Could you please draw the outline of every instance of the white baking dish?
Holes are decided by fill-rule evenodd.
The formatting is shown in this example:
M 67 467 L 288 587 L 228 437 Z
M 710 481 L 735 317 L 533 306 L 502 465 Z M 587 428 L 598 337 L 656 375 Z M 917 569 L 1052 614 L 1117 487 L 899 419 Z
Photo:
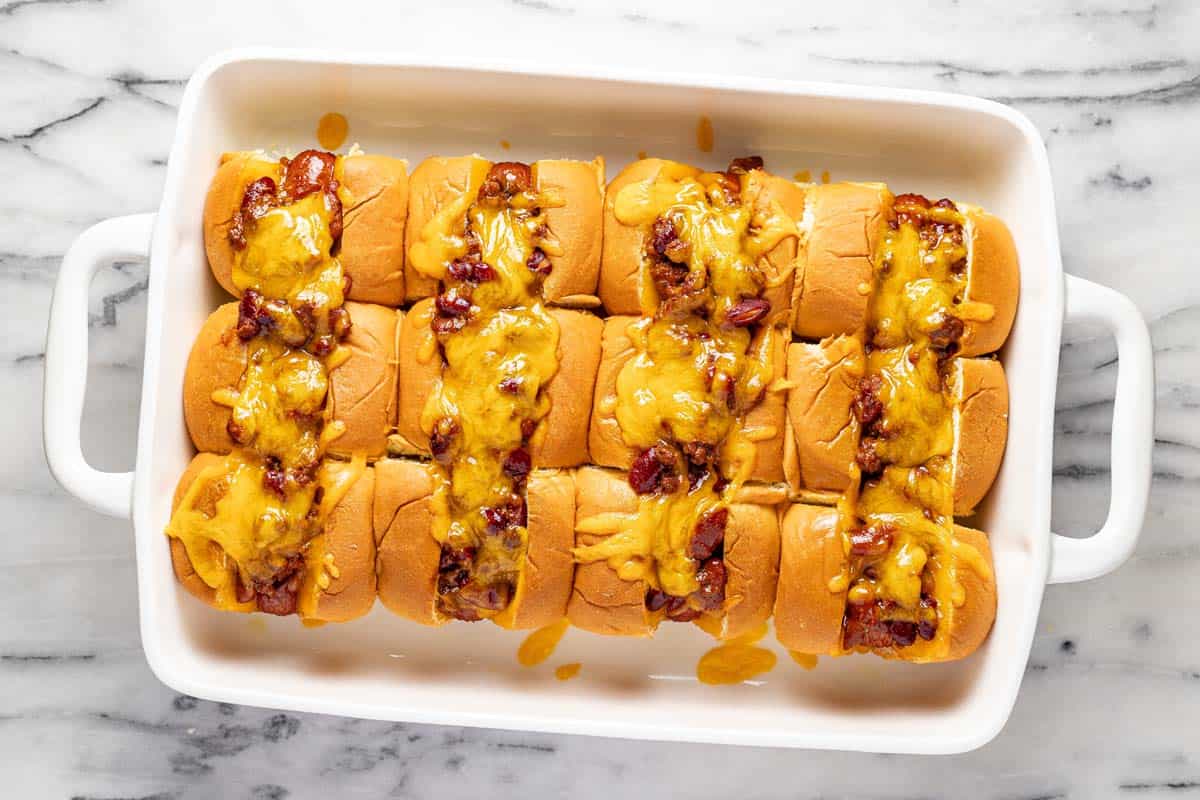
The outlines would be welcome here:
M 997 733 L 1010 713 L 1025 668 L 1045 583 L 1089 579 L 1114 568 L 1133 550 L 1149 490 L 1153 372 L 1148 332 L 1136 309 L 1120 294 L 1062 273 L 1050 177 L 1043 143 L 1028 120 L 1005 106 L 962 96 L 769 80 L 590 72 L 490 64 L 411 64 L 399 59 L 253 50 L 222 56 L 205 64 L 186 87 L 160 211 L 103 222 L 82 234 L 65 258 L 54 298 L 46 357 L 45 442 L 50 465 L 63 486 L 100 511 L 134 518 L 143 643 L 153 672 L 178 691 L 219 701 L 375 718 L 645 738 L 923 753 L 955 752 L 978 747 Z M 292 620 L 218 613 L 186 596 L 173 579 L 164 530 L 174 483 L 192 454 L 181 412 L 181 378 L 192 339 L 210 310 L 225 299 L 206 268 L 201 231 L 202 200 L 221 151 L 263 146 L 294 150 L 311 145 L 317 117 L 331 109 L 345 113 L 362 148 L 418 161 L 427 155 L 478 152 L 494 158 L 606 157 L 612 174 L 640 150 L 715 167 L 740 154 L 761 154 L 774 172 L 828 169 L 836 179 L 884 179 L 897 189 L 969 200 L 1000 214 L 1015 233 L 1023 268 L 1019 314 L 1004 356 L 1011 392 L 1010 441 L 1001 474 L 975 524 L 992 534 L 1000 604 L 992 637 L 974 657 L 951 665 L 915 666 L 862 657 L 828 660 L 805 672 L 781 651 L 777 669 L 751 684 L 713 688 L 694 681 L 695 663 L 712 642 L 692 626 L 666 625 L 654 641 L 610 639 L 572 630 L 552 660 L 536 669 L 521 668 L 514 655 L 522 636 L 484 624 L 427 629 L 395 618 L 380 606 L 361 622 L 312 630 Z M 1086 540 L 1067 540 L 1050 533 L 1051 446 L 1059 345 L 1064 315 L 1101 321 L 1115 334 L 1120 360 L 1113 428 L 1113 504 L 1102 532 Z M 135 257 L 150 258 L 149 306 L 137 465 L 134 473 L 97 473 L 81 457 L 79 429 L 87 359 L 86 301 L 89 278 L 101 265 Z M 694 129 L 701 113 L 714 120 L 716 151 L 698 153 Z M 583 663 L 582 677 L 564 684 L 552 678 L 554 664 Z

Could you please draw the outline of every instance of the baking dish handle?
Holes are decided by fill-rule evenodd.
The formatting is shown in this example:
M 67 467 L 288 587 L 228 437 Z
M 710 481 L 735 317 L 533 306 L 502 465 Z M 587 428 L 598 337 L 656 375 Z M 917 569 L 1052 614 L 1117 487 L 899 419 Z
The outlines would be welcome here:
M 88 293 L 94 274 L 102 267 L 123 261 L 147 259 L 155 214 L 139 214 L 105 220 L 84 231 L 73 243 L 65 255 L 57 279 L 51 305 L 45 355 L 43 425 L 44 448 L 51 471 L 62 486 L 93 509 L 112 516 L 129 517 L 131 512 L 133 472 L 105 472 L 93 468 L 83 456 L 80 433 L 88 364 Z
M 1090 537 L 1081 539 L 1053 534 L 1049 583 L 1065 583 L 1091 579 L 1112 571 L 1126 560 L 1134 549 L 1144 520 L 1150 488 L 1154 422 L 1154 369 L 1152 345 L 1147 325 L 1134 304 L 1125 296 L 1111 289 L 1075 276 L 1066 275 L 1066 317 L 1068 321 L 1087 321 L 1101 324 L 1114 335 L 1119 363 L 1114 401 L 1111 434 L 1111 498 L 1107 518 L 1099 531 Z

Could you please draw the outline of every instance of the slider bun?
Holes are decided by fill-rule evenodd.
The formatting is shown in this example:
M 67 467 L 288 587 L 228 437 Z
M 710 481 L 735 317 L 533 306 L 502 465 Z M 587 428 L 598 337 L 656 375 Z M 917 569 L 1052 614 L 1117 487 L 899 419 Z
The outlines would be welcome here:
M 441 354 L 430 326 L 434 310 L 433 299 L 425 299 L 415 304 L 402 318 L 399 331 L 397 358 L 401 367 L 398 372 L 398 400 L 397 433 L 391 440 L 393 452 L 405 455 L 428 455 L 430 451 L 428 437 L 421 424 L 422 413 L 428 399 L 441 377 L 443 365 Z
M 882 238 L 892 197 L 885 185 L 878 183 L 836 183 L 809 187 L 805 220 L 811 220 L 805 251 L 799 260 L 792 300 L 792 330 L 801 337 L 817 339 L 840 333 L 855 333 L 864 329 L 873 281 L 872 256 Z
M 396 311 L 381 306 L 351 302 L 346 304 L 353 323 L 350 334 L 342 346 L 350 347 L 351 357 L 330 373 L 329 418 L 343 421 L 347 433 L 332 442 L 328 450 L 331 455 L 347 457 L 358 451 L 373 460 L 385 455 L 388 435 L 396 420 L 395 335 L 399 322 Z M 239 304 L 232 302 L 220 306 L 204 323 L 191 350 L 185 370 L 183 396 L 185 421 L 194 444 L 198 450 L 223 454 L 231 451 L 235 444 L 226 431 L 231 409 L 212 400 L 213 392 L 219 389 L 237 390 L 246 367 L 248 347 L 235 335 Z
M 278 183 L 282 174 L 278 160 L 270 159 L 260 151 L 224 152 L 217 171 L 209 187 L 203 212 L 204 241 L 209 264 L 214 277 L 221 286 L 233 296 L 239 296 L 240 292 L 234 284 L 233 277 L 235 251 L 228 237 L 233 221 L 241 206 L 242 199 L 249 184 L 262 177 L 270 177 Z
M 968 281 L 963 300 L 987 303 L 994 308 L 994 316 L 986 322 L 974 321 L 967 322 L 960 344 L 960 354 L 964 356 L 978 356 L 999 350 L 1007 339 L 1017 310 L 1020 277 L 1017 251 L 1011 232 L 999 218 L 975 208 L 968 207 L 964 212 L 967 219 L 966 233 L 968 237 Z
M 302 600 L 300 608 L 303 618 L 331 622 L 344 622 L 365 615 L 374 604 L 376 596 L 376 552 L 372 517 L 375 477 L 373 468 L 367 468 L 327 516 L 324 533 L 310 543 L 305 557 L 309 567 L 300 591 L 303 599 L 309 592 L 315 600 L 309 609 Z M 315 584 L 326 554 L 332 554 L 337 577 L 331 571 L 329 586 L 322 590 Z M 329 464 L 330 469 L 350 469 L 349 465 Z
M 574 545 L 575 485 L 569 473 L 552 470 L 535 470 L 530 474 L 526 489 L 528 544 L 524 563 L 509 606 L 492 620 L 497 624 L 509 629 L 528 629 L 542 627 L 566 616 L 568 601 L 571 595 L 575 566 L 571 549 Z
M 372 534 L 371 508 L 374 484 L 372 469 L 367 469 L 326 518 L 324 533 L 314 538 L 305 551 L 306 569 L 299 591 L 300 602 L 298 609 L 304 618 L 332 622 L 345 621 L 365 614 L 375 602 L 375 546 Z M 217 607 L 217 591 L 205 583 L 195 571 L 182 541 L 170 537 L 169 541 L 173 568 L 178 580 L 189 593 L 211 606 Z M 172 500 L 172 514 L 176 510 L 193 483 L 203 471 L 222 466 L 226 458 L 212 453 L 199 453 L 191 462 L 179 480 Z M 331 553 L 339 576 L 331 579 L 327 589 L 321 589 L 315 584 L 327 553 Z M 236 604 L 234 610 L 249 612 L 257 610 L 252 602 Z M 231 562 L 228 568 L 228 581 L 236 580 L 236 566 Z M 349 469 L 349 466 L 334 465 L 333 469 Z M 220 547 L 210 542 L 209 547 Z M 224 495 L 222 490 L 215 499 Z
M 796 504 L 788 507 L 780 519 L 781 549 L 778 587 L 774 607 L 776 636 L 782 645 L 792 651 L 815 655 L 838 654 L 842 652 L 842 622 L 845 611 L 846 591 L 830 592 L 829 583 L 842 572 L 845 559 L 842 537 L 837 529 L 838 513 L 835 508 Z
M 770 323 L 781 322 L 786 325 L 791 320 L 791 301 L 798 262 L 798 241 L 796 237 L 790 236 L 785 238 L 759 261 L 768 283 L 761 296 L 771 303 Z M 749 174 L 747 191 L 756 215 L 769 213 L 775 207 L 782 210 L 789 218 L 799 223 L 804 214 L 806 199 L 805 190 L 792 181 L 762 170 L 752 170 Z
M 979 358 L 955 359 L 953 384 L 956 400 L 954 415 L 955 434 L 954 471 L 954 512 L 956 516 L 970 515 L 990 489 L 997 475 L 1005 452 L 1008 424 L 1008 390 L 1004 369 L 999 361 Z
M 432 533 L 433 513 L 431 507 L 433 480 L 429 465 L 411 461 L 386 459 L 375 464 L 376 481 L 372 515 L 377 552 L 376 572 L 379 599 L 393 613 L 424 625 L 440 625 L 448 619 L 438 611 L 436 587 L 441 548 Z
M 994 577 L 986 580 L 959 560 L 957 568 L 958 578 L 965 592 L 965 601 L 963 606 L 955 608 L 952 616 L 948 652 L 939 661 L 950 661 L 965 657 L 973 653 L 987 637 L 995 620 L 997 605 L 996 583 Z M 994 561 L 987 535 L 980 531 L 960 525 L 954 525 L 954 535 L 958 540 L 977 549 L 994 573 Z
M 563 160 L 545 160 L 534 162 L 531 169 L 536 192 L 554 194 L 563 203 L 543 207 L 543 216 L 551 237 L 563 251 L 560 255 L 549 255 L 552 270 L 542 283 L 542 294 L 547 303 L 578 307 L 596 307 L 600 301 L 595 295 L 600 267 L 602 232 L 601 218 L 603 201 L 605 170 L 603 157 L 591 161 Z
M 345 433 L 332 441 L 327 449 L 330 455 L 348 458 L 358 452 L 373 460 L 386 456 L 388 436 L 397 422 L 397 398 L 396 379 L 397 369 L 396 346 L 403 313 L 380 305 L 349 302 L 344 305 L 352 321 L 350 333 L 340 346 L 349 348 L 350 357 L 331 372 L 327 401 L 330 418 L 345 423 Z
M 534 465 L 541 467 L 574 467 L 588 462 L 588 432 L 595 379 L 601 356 L 601 343 L 604 321 L 590 313 L 549 307 L 548 312 L 559 326 L 558 369 L 543 389 L 550 401 L 549 413 L 540 423 L 531 440 L 531 455 Z
M 830 592 L 828 583 L 841 573 L 845 560 L 843 540 L 837 529 L 837 509 L 796 504 L 784 513 L 781 524 L 782 541 L 779 584 L 775 604 L 775 629 L 779 642 L 790 650 L 801 653 L 839 655 L 846 652 L 842 647 L 842 623 L 845 611 L 846 591 Z M 949 626 L 949 636 L 908 648 L 875 650 L 882 657 L 921 663 L 954 660 L 970 655 L 986 638 L 994 621 L 996 609 L 995 580 L 980 578 L 964 560 L 955 559 L 954 569 L 965 592 L 965 604 L 942 612 L 940 625 Z M 992 555 L 986 534 L 955 524 L 953 533 L 958 540 L 977 549 L 989 566 L 994 569 Z M 939 653 L 928 646 L 944 641 L 946 649 Z
M 192 595 L 210 606 L 217 607 L 217 592 L 215 588 L 208 586 L 195 571 L 183 542 L 173 537 L 169 537 L 170 553 L 174 572 L 181 585 Z M 213 453 L 202 452 L 194 457 L 179 479 L 172 500 L 172 516 L 178 508 L 193 483 L 202 472 L 219 466 L 225 462 L 224 457 Z M 256 610 L 254 602 L 240 604 L 238 610 L 248 612 Z M 231 562 L 228 571 L 228 580 L 234 580 L 234 566 Z M 209 547 L 219 550 L 219 545 L 210 542 Z
M 439 210 L 461 198 L 467 192 L 474 193 L 478 191 L 479 183 L 490 167 L 490 162 L 476 155 L 459 157 L 433 157 L 425 159 L 412 171 L 409 181 L 408 218 L 404 234 L 405 254 L 411 253 L 414 243 L 420 240 L 423 229 Z M 406 254 L 404 261 L 404 289 L 406 302 L 435 296 L 438 291 L 438 281 L 419 272 Z
M 842 492 L 848 487 L 860 437 L 859 424 L 851 409 L 866 365 L 861 342 L 855 337 L 839 336 L 824 340 L 819 344 L 793 343 L 788 346 L 787 378 L 792 385 L 787 394 L 787 407 L 794 445 L 788 452 L 794 454 L 786 465 L 789 481 L 795 489 Z
M 350 197 L 343 210 L 343 230 L 339 255 L 344 272 L 353 280 L 347 299 L 398 307 L 404 300 L 404 232 L 408 208 L 409 188 L 407 161 L 378 155 L 354 155 L 341 158 L 341 186 Z
M 626 333 L 626 328 L 639 318 L 629 316 L 613 316 L 604 320 L 601 338 L 601 354 L 596 376 L 588 435 L 588 448 L 591 461 L 598 465 L 626 469 L 630 467 L 635 456 L 634 450 L 625 444 L 615 413 L 617 379 L 624 365 L 634 354 L 633 345 Z
M 855 460 L 861 431 L 851 408 L 864 370 L 863 349 L 857 338 L 844 336 L 827 339 L 819 344 L 792 343 L 788 351 L 788 415 L 792 438 L 785 470 L 794 490 L 845 491 L 850 485 L 850 469 Z M 1001 363 L 992 359 L 960 358 L 953 361 L 951 382 L 954 401 L 954 514 L 960 516 L 969 515 L 989 491 L 1002 462 L 1007 436 L 1008 396 L 1005 374 Z
M 640 287 L 646 244 L 645 231 L 638 227 L 626 227 L 615 216 L 615 199 L 620 190 L 630 184 L 653 179 L 664 167 L 687 168 L 674 162 L 655 158 L 650 158 L 633 162 L 624 168 L 608 185 L 604 199 L 602 256 L 599 280 L 599 297 L 609 314 L 640 315 Z M 700 170 L 691 168 L 694 175 L 700 175 Z
M 400 244 L 403 239 L 408 200 L 407 162 L 382 156 L 357 155 L 338 158 L 345 205 L 343 209 L 343 233 L 338 257 L 345 273 L 353 280 L 347 299 L 398 305 L 404 296 L 403 249 Z M 264 175 L 280 182 L 282 171 L 278 159 L 268 159 L 260 150 L 224 153 L 207 195 L 203 215 L 205 247 L 212 273 L 220 285 L 233 296 L 241 295 L 233 281 L 235 251 L 227 236 L 248 185 Z
M 238 302 L 231 302 L 222 305 L 210 315 L 201 328 L 192 347 L 185 369 L 183 388 L 183 401 L 185 422 L 193 443 L 198 450 L 224 454 L 229 453 L 235 445 L 227 431 L 230 409 L 212 401 L 213 391 L 229 388 L 236 390 L 246 366 L 247 347 L 237 336 Z
M 723 560 L 727 571 L 725 604 L 720 615 L 698 619 L 697 624 L 719 639 L 730 639 L 752 631 L 770 618 L 775 601 L 780 562 L 780 530 L 776 511 L 772 507 L 735 503 L 730 505 L 725 534 Z
M 647 637 L 652 635 L 657 623 L 644 604 L 647 586 L 644 581 L 624 581 L 603 561 L 576 565 L 575 578 L 567 608 L 567 616 L 571 625 L 595 633 L 610 635 Z M 586 465 L 575 472 L 576 502 L 576 522 L 603 513 L 638 513 L 638 499 L 632 489 L 619 473 Z M 576 532 L 575 539 L 576 546 L 586 546 L 602 540 L 606 536 Z

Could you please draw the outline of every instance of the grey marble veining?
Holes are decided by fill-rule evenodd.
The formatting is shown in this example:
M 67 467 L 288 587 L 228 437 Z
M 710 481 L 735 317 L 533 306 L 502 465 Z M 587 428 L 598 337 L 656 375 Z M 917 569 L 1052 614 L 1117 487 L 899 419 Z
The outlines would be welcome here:
M 169 3 L 146 0 L 0 0 L 0 312 L 7 321 L 0 346 L 1 434 L 8 455 L 0 464 L 0 580 L 8 591 L 0 629 L 0 797 L 191 798 L 518 796 L 826 797 L 1150 798 L 1200 796 L 1200 647 L 1194 621 L 1200 571 L 1200 283 L 1195 246 L 1200 155 L 1200 5 L 1183 0 L 972 3 L 948 0 L 882 5 L 848 2 L 812 6 L 716 2 L 568 0 L 417 4 L 333 4 Z M 1066 268 L 1129 294 L 1150 320 L 1156 356 L 1158 409 L 1152 502 L 1138 551 L 1119 572 L 1093 583 L 1048 588 L 1025 683 L 1009 726 L 993 743 L 970 755 L 941 759 L 723 748 L 385 724 L 218 705 L 174 694 L 152 678 L 140 651 L 130 525 L 91 514 L 60 491 L 42 461 L 39 424 L 46 310 L 59 259 L 72 238 L 95 220 L 156 207 L 182 85 L 199 61 L 220 48 L 247 45 L 354 47 L 419 55 L 457 52 L 583 63 L 844 81 L 960 91 L 1007 101 L 1031 117 L 1046 140 L 1052 164 Z M 1060 532 L 1083 534 L 1097 527 L 1106 508 L 1115 348 L 1093 330 L 1071 327 L 1063 344 L 1055 446 L 1054 524 Z M 140 383 L 146 273 L 140 265 L 104 271 L 93 288 L 91 370 L 85 417 L 85 452 L 101 468 L 131 466 Z

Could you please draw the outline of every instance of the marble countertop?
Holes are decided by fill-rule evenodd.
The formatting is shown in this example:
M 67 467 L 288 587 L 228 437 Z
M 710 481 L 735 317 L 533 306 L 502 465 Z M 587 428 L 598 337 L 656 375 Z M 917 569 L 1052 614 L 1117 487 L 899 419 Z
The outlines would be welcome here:
M 0 435 L 10 455 L 0 467 L 0 577 L 9 597 L 0 624 L 0 783 L 10 797 L 189 798 L 540 796 L 852 797 L 1143 798 L 1200 796 L 1200 637 L 1193 641 L 1200 552 L 1200 356 L 1200 286 L 1194 243 L 1200 155 L 1200 6 L 1181 0 L 1057 0 L 1005 3 L 1003 13 L 956 0 L 935 0 L 870 8 L 854 0 L 812 8 L 675 0 L 511 0 L 471 4 L 458 0 L 370 11 L 359 3 L 275 5 L 218 0 L 184 5 L 145 0 L 0 0 L 0 171 L 7 189 L 0 201 L 0 305 L 8 332 L 0 346 L 0 371 L 8 412 L 0 416 Z M 348 42 L 360 48 L 420 55 L 460 48 L 545 60 L 884 84 L 965 92 L 1000 99 L 1030 116 L 1046 140 L 1053 169 L 1066 269 L 1128 293 L 1150 321 L 1156 353 L 1158 414 L 1153 495 L 1142 539 L 1130 563 L 1101 581 L 1048 588 L 1026 679 L 1011 721 L 996 741 L 971 754 L 940 759 L 648 743 L 368 722 L 219 705 L 175 694 L 151 676 L 140 649 L 130 525 L 90 513 L 59 489 L 45 466 L 39 437 L 44 325 L 60 256 L 76 234 L 101 218 L 156 208 L 183 84 L 198 63 L 217 49 L 248 44 L 339 47 Z M 1114 347 L 1089 329 L 1071 327 L 1063 345 L 1055 445 L 1054 526 L 1063 533 L 1084 533 L 1097 527 L 1106 507 Z M 146 273 L 141 265 L 103 271 L 93 288 L 91 373 L 84 420 L 86 453 L 102 469 L 132 466 L 140 385 Z

